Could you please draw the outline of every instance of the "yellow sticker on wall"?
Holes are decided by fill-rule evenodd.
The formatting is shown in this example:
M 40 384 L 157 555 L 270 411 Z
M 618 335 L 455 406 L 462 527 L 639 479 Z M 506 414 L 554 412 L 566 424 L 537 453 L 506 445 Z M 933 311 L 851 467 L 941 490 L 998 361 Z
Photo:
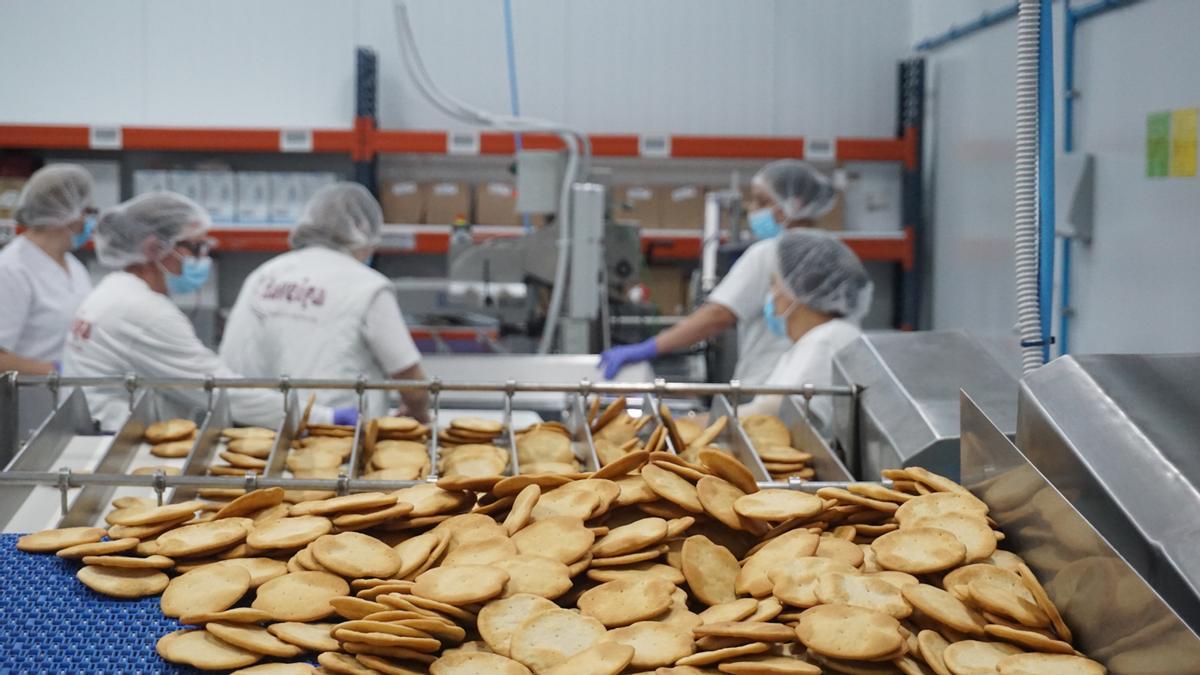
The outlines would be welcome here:
M 1197 125 L 1198 109 L 1194 108 L 1173 110 L 1171 114 L 1170 151 L 1170 177 L 1195 177 L 1197 170 Z

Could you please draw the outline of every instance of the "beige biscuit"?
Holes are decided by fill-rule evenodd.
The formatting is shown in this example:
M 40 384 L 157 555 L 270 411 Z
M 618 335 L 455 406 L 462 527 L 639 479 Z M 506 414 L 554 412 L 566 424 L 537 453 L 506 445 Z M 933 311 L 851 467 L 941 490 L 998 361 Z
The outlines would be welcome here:
M 1005 625 L 990 624 L 984 627 L 986 632 L 990 636 L 1027 648 L 1034 651 L 1065 654 L 1074 654 L 1074 648 L 1068 643 L 1049 637 L 1042 632 Z
M 592 491 L 573 489 L 566 489 L 567 486 L 561 486 L 542 493 L 531 512 L 531 520 L 535 522 L 551 518 L 567 516 L 583 520 L 589 518 L 601 504 L 601 497 Z
M 728 602 L 710 606 L 698 615 L 704 624 L 736 621 L 740 621 L 754 614 L 760 602 L 752 598 L 739 598 Z
M 485 601 L 500 595 L 509 579 L 508 573 L 494 567 L 469 565 L 449 568 L 434 568 L 418 576 L 412 592 L 417 596 L 455 605 L 471 604 Z
M 1040 628 L 1050 627 L 1050 619 L 1036 603 L 1025 599 L 1010 590 L 982 579 L 976 579 L 969 582 L 967 586 L 969 596 L 974 605 L 981 610 L 1000 615 L 1027 627 Z
M 243 558 L 234 558 L 220 562 L 210 563 L 212 565 L 230 565 L 242 567 L 250 574 L 250 588 L 256 588 L 270 580 L 283 575 L 287 573 L 286 565 L 283 561 L 262 557 L 247 557 Z
M 535 484 L 531 484 L 522 489 L 515 497 L 509 512 L 504 520 L 503 525 L 507 533 L 511 536 L 526 526 L 530 521 L 533 509 L 541 495 L 541 487 Z
M 865 558 L 862 548 L 852 542 L 831 536 L 822 536 L 814 556 L 835 559 L 844 562 L 853 567 L 859 567 Z
M 759 530 L 760 526 L 754 521 L 745 518 L 736 512 L 734 505 L 736 500 L 744 496 L 744 492 L 731 483 L 721 478 L 713 476 L 707 476 L 700 479 L 696 485 L 698 497 L 705 512 L 712 516 L 728 527 L 741 530 Z
M 975 611 L 944 590 L 926 584 L 907 585 L 901 589 L 902 596 L 916 609 L 927 615 L 934 620 L 957 631 L 971 635 L 982 636 L 987 622 Z
M 329 519 L 318 516 L 301 516 L 280 518 L 257 526 L 246 537 L 247 544 L 257 549 L 294 549 L 304 546 L 331 531 L 333 525 Z
M 311 675 L 317 671 L 310 665 L 306 663 L 266 663 L 242 668 L 232 671 L 231 675 Z
M 344 513 L 337 515 L 332 518 L 333 525 L 342 530 L 361 530 L 401 518 L 408 515 L 413 509 L 413 505 L 406 502 L 398 502 L 389 507 L 370 511 L 355 513 Z
M 1049 618 L 1056 634 L 1063 640 L 1068 642 L 1072 642 L 1072 634 L 1054 603 L 1049 598 L 1046 592 L 1030 568 L 1018 559 L 1015 570 L 1025 583 L 1029 591 L 1035 599 L 1037 604 Z
M 641 475 L 651 489 L 662 498 L 681 507 L 690 513 L 703 513 L 704 509 L 700 502 L 694 485 L 676 474 L 651 464 L 642 467 Z
M 946 570 L 962 563 L 966 555 L 966 547 L 952 534 L 943 530 L 931 528 L 905 528 L 881 536 L 871 543 L 878 563 L 882 568 L 914 574 L 924 574 Z
M 426 532 L 401 542 L 393 548 L 400 560 L 400 565 L 394 576 L 401 578 L 406 577 L 428 560 L 430 556 L 443 540 L 442 536 L 436 532 Z
M 898 587 L 882 579 L 866 575 L 835 573 L 827 573 L 820 576 L 816 588 L 816 599 L 823 604 L 841 604 L 875 610 L 900 619 L 908 617 L 912 612 L 912 607 L 904 599 Z
M 457 652 L 444 655 L 429 666 L 429 674 L 434 675 L 481 675 L 485 673 L 499 675 L 526 675 L 531 672 L 521 663 L 500 655 L 481 652 Z
M 782 624 L 762 622 L 745 622 L 733 621 L 731 622 L 716 622 L 704 624 L 694 630 L 694 635 L 698 637 L 709 636 L 737 638 L 750 641 L 773 642 L 790 642 L 796 640 L 796 635 L 793 629 Z
M 100 567 L 107 567 L 133 569 L 168 569 L 174 566 L 174 561 L 163 556 L 157 555 L 142 557 L 107 555 L 89 555 L 82 558 L 81 562 L 85 565 Z
M 778 521 L 800 518 L 811 518 L 824 511 L 825 503 L 819 496 L 796 490 L 782 489 L 767 489 L 739 497 L 734 503 L 734 510 L 742 516 L 759 520 Z
M 799 558 L 783 562 L 770 568 L 767 574 L 773 595 L 782 602 L 797 607 L 811 607 L 820 603 L 816 594 L 820 576 L 831 573 L 839 573 L 849 575 L 859 574 L 857 569 L 839 560 L 812 556 Z
M 498 421 L 476 417 L 458 417 L 451 421 L 451 428 L 484 435 L 494 436 L 500 434 L 504 428 L 502 423 Z
M 170 580 L 167 575 L 156 569 L 121 568 L 115 567 L 101 567 L 88 565 L 79 569 L 76 576 L 84 585 L 101 594 L 119 598 L 139 598 L 158 594 L 166 588 Z
M 820 605 L 803 611 L 795 629 L 800 642 L 813 651 L 830 657 L 846 659 L 874 660 L 893 653 L 902 648 L 904 640 L 900 632 L 900 624 L 894 617 L 873 610 L 843 605 Z
M 740 570 L 736 557 L 726 548 L 713 543 L 704 535 L 697 535 L 686 538 L 681 551 L 682 571 L 693 594 L 703 603 L 710 606 L 729 602 L 735 599 L 735 582 Z
M 942 585 L 944 589 L 950 592 L 960 599 L 965 600 L 969 598 L 966 587 L 971 581 L 980 580 L 1001 587 L 1031 603 L 1036 603 L 1036 600 L 1021 578 L 1015 571 L 1011 571 L 992 564 L 984 563 L 976 563 L 956 568 L 946 573 L 942 580 Z
M 658 576 L 678 585 L 684 583 L 685 578 L 681 571 L 671 566 L 658 563 L 641 562 L 633 564 L 626 567 L 604 567 L 587 570 L 587 578 L 600 582 L 611 581 L 634 576 L 647 575 Z
M 965 640 L 950 644 L 944 651 L 942 655 L 947 668 L 956 675 L 973 675 L 977 673 L 996 673 L 999 662 L 1006 656 L 1021 653 L 1020 649 L 1010 644 L 997 642 L 987 642 L 975 640 Z
M 578 597 L 576 604 L 582 614 L 597 619 L 607 627 L 622 626 L 654 617 L 669 609 L 672 602 L 671 594 L 675 589 L 675 585 L 662 578 L 647 576 L 643 577 L 606 582 L 586 591 Z
M 989 507 L 977 498 L 969 494 L 954 492 L 938 492 L 932 494 L 919 496 L 905 502 L 896 509 L 894 517 L 903 527 L 906 523 L 928 518 L 936 518 L 951 513 L 964 513 L 982 515 L 986 515 Z
M 654 560 L 658 558 L 667 552 L 669 548 L 667 544 L 662 544 L 657 547 L 625 555 L 606 558 L 591 558 L 590 567 L 603 567 L 624 566 L 637 563 Z
M 410 417 L 377 417 L 372 420 L 381 434 L 394 433 L 403 433 L 415 431 L 422 426 L 420 422 L 414 418 Z
M 996 668 L 999 675 L 1104 675 L 1106 669 L 1101 664 L 1081 656 L 1073 655 L 1026 653 L 1007 656 L 998 662 Z
M 330 598 L 329 602 L 336 614 L 350 620 L 362 619 L 372 614 L 388 610 L 388 606 L 364 598 L 347 596 Z
M 604 625 L 594 618 L 570 610 L 555 609 L 537 614 L 525 621 L 513 632 L 510 642 L 510 657 L 522 663 L 536 673 L 541 673 L 602 641 L 606 633 Z
M 306 651 L 333 651 L 338 649 L 338 642 L 329 634 L 335 626 L 330 623 L 301 623 L 297 621 L 286 621 L 279 623 L 272 623 L 266 629 L 277 638 L 282 640 L 286 643 L 295 645 Z
M 222 430 L 221 433 L 222 437 L 232 440 L 256 438 L 265 438 L 274 439 L 277 434 L 274 430 L 262 427 L 252 427 L 229 427 Z
M 611 557 L 634 552 L 657 544 L 668 536 L 668 522 L 660 518 L 643 518 L 632 523 L 614 528 L 592 546 L 591 551 L 594 556 L 601 557 Z
M 503 592 L 503 596 L 525 593 L 552 599 L 562 596 L 572 588 L 572 580 L 568 566 L 555 559 L 533 555 L 514 555 L 490 564 L 510 575 Z
M 205 630 L 184 629 L 169 633 L 158 640 L 156 644 L 156 651 L 166 661 L 207 670 L 228 670 L 252 665 L 261 659 L 261 655 L 230 644 Z
M 526 621 L 543 612 L 559 609 L 556 604 L 542 597 L 529 594 L 517 594 L 506 598 L 490 601 L 479 612 L 477 625 L 480 635 L 495 652 L 504 655 L 509 655 L 509 643 L 514 632 Z
M 928 629 L 919 631 L 917 638 L 919 653 L 930 669 L 934 671 L 935 675 L 953 675 L 946 666 L 943 657 L 945 649 L 950 643 L 937 631 Z
M 747 655 L 762 653 L 770 649 L 770 645 L 762 642 L 753 642 L 748 644 L 698 652 L 678 660 L 674 670 L 678 671 L 678 667 L 708 665 L 725 661 Z
M 620 455 L 609 462 L 604 462 L 602 468 L 593 474 L 593 478 L 599 478 L 616 480 L 635 471 L 647 463 L 650 453 L 646 451 L 637 451 L 625 452 L 617 448 Z
M 951 513 L 932 518 L 910 519 L 904 524 L 903 529 L 923 527 L 935 528 L 949 532 L 964 545 L 966 550 L 965 563 L 975 563 L 989 558 L 996 549 L 997 542 L 994 532 L 984 516 L 972 513 Z
M 150 424 L 144 431 L 143 436 L 146 441 L 151 444 L 156 444 L 189 438 L 195 434 L 197 426 L 194 421 L 183 419 L 169 419 Z
M 242 598 L 250 588 L 250 573 L 243 567 L 231 562 L 221 562 L 194 569 L 174 578 L 163 592 L 159 607 L 165 616 L 171 617 L 220 611 L 230 608 Z
M 735 592 L 740 595 L 749 594 L 759 598 L 771 595 L 772 585 L 768 575 L 771 569 L 786 562 L 800 558 L 813 556 L 820 542 L 819 536 L 805 531 L 793 530 L 768 541 L 744 562 L 735 582 Z
M 138 539 L 130 537 L 121 539 L 80 544 L 61 549 L 56 552 L 57 557 L 76 559 L 88 556 L 99 556 L 128 551 L 135 549 L 139 543 Z
M 261 623 L 271 620 L 271 616 L 264 611 L 243 607 L 218 611 L 184 615 L 179 618 L 180 623 L 195 625 L 202 625 L 211 622 L 244 623 Z
M 763 462 L 780 463 L 797 465 L 801 465 L 812 460 L 812 454 L 794 448 L 788 445 L 759 445 L 754 448 Z
M 694 653 L 695 646 L 691 632 L 682 627 L 657 621 L 641 621 L 631 625 L 609 631 L 605 639 L 623 645 L 631 647 L 634 651 L 628 666 L 638 669 L 648 669 L 671 665 L 678 660 Z
M 560 516 L 540 520 L 528 525 L 512 535 L 512 540 L 520 553 L 546 556 L 567 564 L 575 562 L 586 554 L 595 541 L 595 534 L 585 527 L 581 519 L 565 516 Z
M 720 672 L 736 675 L 820 675 L 822 669 L 792 656 L 784 656 L 765 655 L 740 658 L 734 661 L 721 662 L 717 667 Z
M 195 443 L 194 439 L 187 439 L 183 440 L 171 441 L 156 444 L 150 447 L 150 454 L 157 457 L 164 458 L 182 458 L 187 456 L 191 451 Z
M 621 506 L 640 504 L 657 501 L 659 497 L 650 487 L 643 477 L 639 474 L 624 477 L 616 481 L 620 490 L 616 505 Z
M 107 519 L 111 525 L 134 526 L 149 525 L 179 520 L 183 518 L 191 518 L 196 511 L 206 506 L 205 502 L 195 501 L 182 502 L 184 503 L 166 505 L 147 509 L 129 509 L 110 513 Z
M 220 518 L 248 516 L 283 503 L 284 490 L 280 487 L 259 489 L 240 495 L 217 511 L 215 518 Z
M 292 573 L 272 579 L 259 587 L 251 607 L 269 612 L 278 621 L 314 621 L 331 615 L 334 611 L 329 602 L 332 598 L 349 595 L 349 585 L 340 577 L 322 572 L 305 571 Z
M 739 418 L 739 423 L 756 446 L 775 445 L 791 445 L 791 435 L 786 425 L 777 416 L 758 414 Z
M 264 627 L 250 624 L 223 622 L 212 622 L 205 625 L 205 629 L 220 639 L 228 643 L 255 653 L 270 656 L 287 658 L 298 656 L 303 650 L 299 647 L 281 640 L 272 634 Z
M 392 493 L 399 501 L 403 501 L 413 504 L 414 508 L 409 514 L 409 518 L 414 518 L 451 513 L 468 507 L 474 503 L 476 497 L 471 493 L 460 491 L 450 491 L 444 490 L 432 484 L 425 483 L 398 490 Z
M 311 543 L 312 555 L 321 566 L 344 577 L 358 578 L 365 577 L 390 577 L 400 569 L 401 558 L 393 549 L 374 537 L 356 532 L 345 532 L 335 535 L 324 535 Z
M 487 565 L 503 560 L 512 558 L 518 555 L 517 546 L 508 538 L 489 538 L 469 542 L 455 546 L 441 561 L 440 566 L 445 567 L 468 565 Z
M 627 402 L 626 397 L 620 397 L 607 406 L 592 422 L 590 430 L 592 434 L 596 434 L 625 413 Z
M 744 464 L 732 455 L 721 451 L 705 449 L 698 453 L 701 463 L 717 475 L 734 485 L 747 494 L 751 494 L 758 491 L 757 483 L 752 473 L 746 468 Z
M 324 672 L 346 675 L 373 675 L 379 671 L 365 666 L 360 663 L 352 656 L 337 652 L 324 652 L 319 654 L 317 660 Z
M 194 557 L 226 549 L 239 543 L 246 539 L 248 531 L 253 522 L 246 518 L 234 517 L 188 525 L 166 532 L 158 537 L 158 554 L 173 558 Z
M 543 675 L 574 675 L 578 673 L 588 673 L 592 675 L 617 675 L 622 672 L 630 665 L 635 653 L 635 648 L 614 642 L 604 641 L 596 644 L 572 656 L 561 663 L 549 669 L 542 671 Z
M 427 653 L 436 651 L 440 646 L 440 642 L 432 638 L 426 637 L 415 637 L 395 635 L 391 633 L 373 632 L 364 632 L 335 627 L 332 635 L 341 642 L 355 642 L 379 646 L 401 647 Z
M 264 460 L 268 458 L 276 443 L 275 438 L 247 438 L 230 440 L 227 446 L 231 451 L 244 455 Z

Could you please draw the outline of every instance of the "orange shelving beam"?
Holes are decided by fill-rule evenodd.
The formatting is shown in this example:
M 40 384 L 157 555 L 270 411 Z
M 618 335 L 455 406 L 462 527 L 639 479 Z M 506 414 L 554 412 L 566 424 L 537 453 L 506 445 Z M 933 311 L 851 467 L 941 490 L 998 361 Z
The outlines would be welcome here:
M 89 144 L 89 128 L 85 126 L 43 125 L 0 125 L 0 148 L 61 149 L 87 148 Z

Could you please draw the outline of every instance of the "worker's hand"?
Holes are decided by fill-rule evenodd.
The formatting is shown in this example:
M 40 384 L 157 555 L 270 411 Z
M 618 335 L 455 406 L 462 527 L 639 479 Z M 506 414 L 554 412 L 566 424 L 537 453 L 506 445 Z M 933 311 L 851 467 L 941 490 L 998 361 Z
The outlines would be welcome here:
M 625 365 L 646 361 L 652 359 L 658 355 L 655 338 L 650 338 L 640 343 L 615 347 L 604 352 L 601 356 L 599 366 L 604 369 L 604 377 L 612 380 Z
M 354 406 L 346 406 L 348 407 L 335 408 L 333 412 L 333 424 L 338 425 L 355 426 L 358 420 L 358 409 Z

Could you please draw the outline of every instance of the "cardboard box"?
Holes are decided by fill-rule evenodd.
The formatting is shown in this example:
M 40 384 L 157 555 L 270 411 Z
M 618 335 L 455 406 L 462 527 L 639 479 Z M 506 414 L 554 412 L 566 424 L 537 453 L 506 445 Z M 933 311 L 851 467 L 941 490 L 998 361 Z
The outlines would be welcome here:
M 619 186 L 613 190 L 614 199 L 612 212 L 615 220 L 636 221 L 642 229 L 662 228 L 662 188 L 642 185 Z
M 236 190 L 236 219 L 239 223 L 254 224 L 262 224 L 270 221 L 270 174 L 266 172 L 237 172 L 235 176 Z
M 705 196 L 702 188 L 695 185 L 684 185 L 667 189 L 662 204 L 662 227 L 669 229 L 702 230 L 703 226 Z
M 0 177 L 0 219 L 11 219 L 15 217 L 15 212 L 20 193 L 26 181 L 26 178 L 6 177 Z
M 235 175 L 232 171 L 214 170 L 201 171 L 202 189 L 204 197 L 201 203 L 209 213 L 214 222 L 227 223 L 235 221 L 237 202 L 236 198 Z
M 844 193 L 840 192 L 836 195 L 834 206 L 830 212 L 815 220 L 815 227 L 826 230 L 833 231 L 842 231 L 844 228 Z
M 289 225 L 294 225 L 302 214 L 307 200 L 305 196 L 306 186 L 306 174 L 291 172 L 271 172 L 269 180 L 269 210 L 271 222 Z
M 201 172 L 193 170 L 173 170 L 169 172 L 168 182 L 169 190 L 182 195 L 201 205 L 204 203 L 203 184 Z
M 685 313 L 688 278 L 684 268 L 671 265 L 654 265 L 643 267 L 641 277 L 642 283 L 649 291 L 648 302 L 657 307 L 663 315 L 681 315 Z
M 134 173 L 134 196 L 145 194 L 151 192 L 169 191 L 169 172 L 161 170 L 136 170 Z
M 429 224 L 445 225 L 454 223 L 456 219 L 461 218 L 471 224 L 471 196 L 469 186 L 463 183 L 453 182 L 438 182 L 424 186 L 425 198 L 425 222 Z
M 417 183 L 412 181 L 386 181 L 381 185 L 380 194 L 380 199 L 385 221 L 392 224 L 417 224 L 423 222 L 424 212 L 424 194 Z
M 491 225 L 518 225 L 522 222 L 516 210 L 516 194 L 513 184 L 501 182 L 489 182 L 489 183 L 477 185 L 475 193 L 476 198 L 475 209 L 477 223 Z

